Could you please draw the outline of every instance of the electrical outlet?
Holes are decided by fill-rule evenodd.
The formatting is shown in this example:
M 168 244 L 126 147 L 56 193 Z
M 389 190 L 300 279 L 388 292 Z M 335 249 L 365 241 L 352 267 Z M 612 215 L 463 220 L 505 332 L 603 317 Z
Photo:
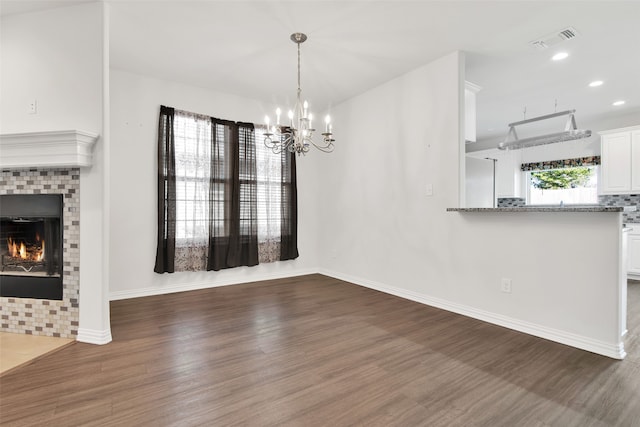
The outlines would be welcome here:
M 512 291 L 512 283 L 511 279 L 507 278 L 502 278 L 501 283 L 501 291 L 504 293 L 511 293 Z
M 37 112 L 37 102 L 34 98 L 33 100 L 29 101 L 27 110 L 29 114 L 36 114 Z
M 426 196 L 433 196 L 433 184 L 427 184 L 426 187 Z

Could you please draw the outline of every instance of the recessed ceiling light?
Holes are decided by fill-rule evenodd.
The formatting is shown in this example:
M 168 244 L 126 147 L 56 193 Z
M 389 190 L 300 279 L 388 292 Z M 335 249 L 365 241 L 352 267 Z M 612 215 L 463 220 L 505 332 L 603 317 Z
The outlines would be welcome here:
M 620 106 L 626 103 L 625 102 L 624 100 L 619 100 L 612 103 L 613 106 Z
M 557 61 L 562 60 L 568 57 L 570 55 L 566 52 L 558 52 L 560 53 L 556 53 L 552 58 L 552 60 Z
M 594 81 L 593 80 L 590 84 L 589 82 L 589 87 L 597 87 L 602 85 L 604 81 L 598 80 Z

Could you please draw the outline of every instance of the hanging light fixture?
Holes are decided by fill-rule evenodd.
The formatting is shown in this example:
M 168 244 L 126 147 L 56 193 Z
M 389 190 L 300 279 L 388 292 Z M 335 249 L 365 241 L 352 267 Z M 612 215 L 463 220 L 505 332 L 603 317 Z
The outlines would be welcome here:
M 578 129 L 575 120 L 575 110 L 568 110 L 516 122 L 508 124 L 509 130 L 505 141 L 498 144 L 498 149 L 503 150 L 510 150 L 519 149 L 554 143 L 569 141 L 591 137 L 591 130 L 586 130 Z M 552 119 L 560 116 L 569 116 L 564 131 L 548 134 L 525 138 L 519 138 L 516 131 L 516 126 Z
M 323 152 L 332 152 L 334 148 L 331 120 L 329 114 L 325 118 L 325 132 L 322 133 L 322 142 L 316 143 L 313 139 L 315 130 L 312 125 L 313 115 L 309 112 L 307 100 L 302 101 L 300 82 L 300 45 L 307 40 L 307 36 L 302 33 L 294 33 L 289 37 L 293 42 L 297 44 L 298 58 L 297 69 L 297 94 L 296 103 L 294 109 L 288 112 L 288 117 L 289 121 L 288 125 L 282 126 L 280 122 L 281 114 L 280 108 L 276 109 L 276 124 L 270 127 L 270 120 L 269 116 L 265 116 L 265 121 L 267 130 L 264 136 L 264 142 L 267 147 L 277 154 L 286 150 L 300 154 L 306 154 L 312 146 Z

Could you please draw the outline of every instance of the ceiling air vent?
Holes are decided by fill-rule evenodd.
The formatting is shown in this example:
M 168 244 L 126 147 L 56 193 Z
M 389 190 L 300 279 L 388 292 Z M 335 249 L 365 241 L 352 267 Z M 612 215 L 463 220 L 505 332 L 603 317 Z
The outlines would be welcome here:
M 559 32 L 558 35 L 561 39 L 568 40 L 577 37 L 578 33 L 577 32 L 574 28 L 570 27 L 567 28 Z
M 545 36 L 541 37 L 539 39 L 529 42 L 536 48 L 542 50 L 550 47 L 566 40 L 572 39 L 578 36 L 578 32 L 572 27 L 569 27 Z

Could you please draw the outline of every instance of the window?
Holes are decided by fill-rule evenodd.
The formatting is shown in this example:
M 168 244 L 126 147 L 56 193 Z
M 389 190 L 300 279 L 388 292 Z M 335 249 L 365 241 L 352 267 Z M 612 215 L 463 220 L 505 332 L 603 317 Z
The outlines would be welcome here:
M 274 154 L 263 145 L 263 129 L 250 123 L 232 122 L 161 106 L 158 139 L 158 239 L 155 271 L 159 273 L 190 270 L 216 270 L 244 265 L 251 266 L 264 262 L 297 258 L 297 212 L 295 155 L 289 152 Z
M 521 170 L 526 173 L 527 193 L 527 203 L 531 205 L 587 204 L 594 204 L 598 203 L 597 189 L 598 169 L 600 162 L 600 156 L 583 157 L 559 160 L 525 163 L 521 165 Z
M 258 232 L 259 242 L 279 242 L 281 233 L 280 227 L 282 219 L 280 209 L 282 199 L 281 195 L 282 175 L 282 163 L 280 154 L 275 154 L 263 144 L 265 127 L 256 127 L 256 132 L 257 194 L 257 200 Z
M 178 246 L 206 246 L 207 242 L 209 222 L 209 208 L 207 203 L 209 188 L 209 172 L 211 168 L 211 122 L 208 117 L 177 111 L 174 118 L 175 152 L 176 226 L 176 231 L 175 235 Z M 214 202 L 217 206 L 222 195 L 217 193 L 214 198 Z M 222 226 L 219 220 L 215 220 L 218 227 Z M 215 217 L 221 218 L 220 214 Z
M 223 184 L 224 180 L 219 177 L 214 177 L 210 180 L 208 175 L 211 168 L 211 122 L 208 117 L 176 111 L 175 118 L 176 190 L 176 238 L 181 245 L 189 245 L 199 241 L 205 246 L 210 219 L 221 235 L 229 234 L 224 225 L 226 197 Z M 256 126 L 255 133 L 256 178 L 257 190 L 257 221 L 259 242 L 280 242 L 281 206 L 281 154 L 275 154 L 259 141 L 264 141 L 264 129 Z M 246 196 L 250 193 L 251 175 L 246 171 L 240 170 L 240 194 Z M 214 216 L 210 218 L 207 200 L 209 191 L 212 191 L 212 200 L 214 207 Z M 218 141 L 224 141 L 225 135 L 223 126 L 216 126 L 217 137 Z M 217 157 L 218 168 L 225 168 L 224 149 Z M 241 148 L 240 156 L 245 155 Z
M 576 167 L 531 171 L 527 173 L 528 191 L 528 196 L 529 204 L 533 205 L 586 204 L 593 204 L 598 202 L 597 187 L 598 166 L 582 166 Z

